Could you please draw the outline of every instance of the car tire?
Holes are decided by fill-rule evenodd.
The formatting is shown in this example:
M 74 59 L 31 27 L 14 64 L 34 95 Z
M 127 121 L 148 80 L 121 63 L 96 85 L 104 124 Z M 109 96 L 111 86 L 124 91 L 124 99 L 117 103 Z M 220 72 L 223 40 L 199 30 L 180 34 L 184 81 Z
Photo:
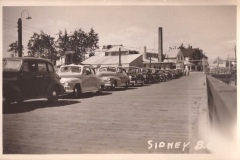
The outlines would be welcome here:
M 50 93 L 50 97 L 48 98 L 48 102 L 53 103 L 57 103 L 58 101 L 58 96 L 59 94 L 58 89 L 59 88 L 56 87 L 52 88 L 52 89 Z
M 75 98 L 79 98 L 81 94 L 81 89 L 79 85 L 77 84 L 76 84 L 73 90 L 72 97 Z
M 104 88 L 104 86 L 100 86 L 98 92 L 97 90 L 97 94 L 102 94 L 102 92 Z
M 144 86 L 145 82 L 143 78 L 142 81 L 141 86 Z
M 116 86 L 117 86 L 117 82 L 115 80 L 112 84 L 111 89 L 114 90 L 115 90 Z
M 129 85 L 129 81 L 125 82 L 125 89 L 127 89 Z

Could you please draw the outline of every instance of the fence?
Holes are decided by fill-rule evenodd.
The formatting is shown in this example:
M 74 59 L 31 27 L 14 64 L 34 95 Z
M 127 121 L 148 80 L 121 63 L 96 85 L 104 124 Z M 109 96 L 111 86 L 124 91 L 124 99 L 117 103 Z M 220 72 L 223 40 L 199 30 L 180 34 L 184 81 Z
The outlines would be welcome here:
M 213 68 L 207 73 L 209 74 L 213 77 L 214 77 L 226 83 L 226 84 L 237 85 L 237 72 L 236 68 L 230 68 L 230 69 L 226 67 L 215 67 L 217 68 Z
M 209 114 L 211 125 L 214 128 L 227 137 L 231 139 L 233 138 L 235 134 L 233 130 L 236 125 L 237 121 L 237 88 L 233 86 L 230 86 L 215 78 L 209 75 L 207 75 L 207 84 L 208 102 Z

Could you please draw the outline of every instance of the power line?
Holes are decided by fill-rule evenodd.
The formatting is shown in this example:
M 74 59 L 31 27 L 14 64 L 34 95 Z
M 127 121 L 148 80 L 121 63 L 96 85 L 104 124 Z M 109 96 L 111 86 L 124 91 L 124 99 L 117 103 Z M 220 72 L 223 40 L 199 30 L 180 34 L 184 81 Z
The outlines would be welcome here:
M 8 24 L 2 24 L 5 25 L 9 26 L 18 27 L 13 25 Z
M 41 30 L 43 29 L 41 29 L 27 25 L 23 24 L 21 25 L 26 26 L 34 29 Z M 16 22 L 11 21 L 4 19 L 2 20 L 6 21 L 16 24 Z

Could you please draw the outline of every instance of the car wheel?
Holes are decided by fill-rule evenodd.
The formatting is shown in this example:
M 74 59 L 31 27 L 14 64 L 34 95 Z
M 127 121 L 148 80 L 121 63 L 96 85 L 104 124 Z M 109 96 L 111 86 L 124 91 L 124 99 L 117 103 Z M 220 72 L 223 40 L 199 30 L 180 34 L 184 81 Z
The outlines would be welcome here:
M 129 81 L 128 80 L 125 84 L 125 89 L 127 89 L 129 85 Z
M 101 94 L 104 88 L 104 86 L 100 86 L 98 92 L 97 90 L 97 94 Z
M 111 89 L 114 90 L 116 88 L 117 84 L 117 82 L 115 80 L 112 84 Z
M 50 94 L 50 98 L 49 96 L 48 101 L 51 103 L 57 103 L 58 101 L 58 96 L 59 92 L 58 94 L 58 89 L 59 88 L 55 87 L 51 90 Z
M 144 86 L 145 83 L 143 78 L 142 81 L 141 86 Z
M 79 98 L 81 94 L 81 89 L 79 85 L 75 85 L 74 89 L 73 90 L 72 97 L 75 98 Z

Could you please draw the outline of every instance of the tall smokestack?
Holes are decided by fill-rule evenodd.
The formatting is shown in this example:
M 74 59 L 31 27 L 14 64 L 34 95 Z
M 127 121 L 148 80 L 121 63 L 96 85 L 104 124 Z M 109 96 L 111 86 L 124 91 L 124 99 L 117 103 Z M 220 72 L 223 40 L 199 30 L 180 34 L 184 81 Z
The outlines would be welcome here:
M 159 27 L 158 30 L 158 50 L 159 58 L 159 62 L 162 62 L 163 48 L 162 33 L 162 27 Z

